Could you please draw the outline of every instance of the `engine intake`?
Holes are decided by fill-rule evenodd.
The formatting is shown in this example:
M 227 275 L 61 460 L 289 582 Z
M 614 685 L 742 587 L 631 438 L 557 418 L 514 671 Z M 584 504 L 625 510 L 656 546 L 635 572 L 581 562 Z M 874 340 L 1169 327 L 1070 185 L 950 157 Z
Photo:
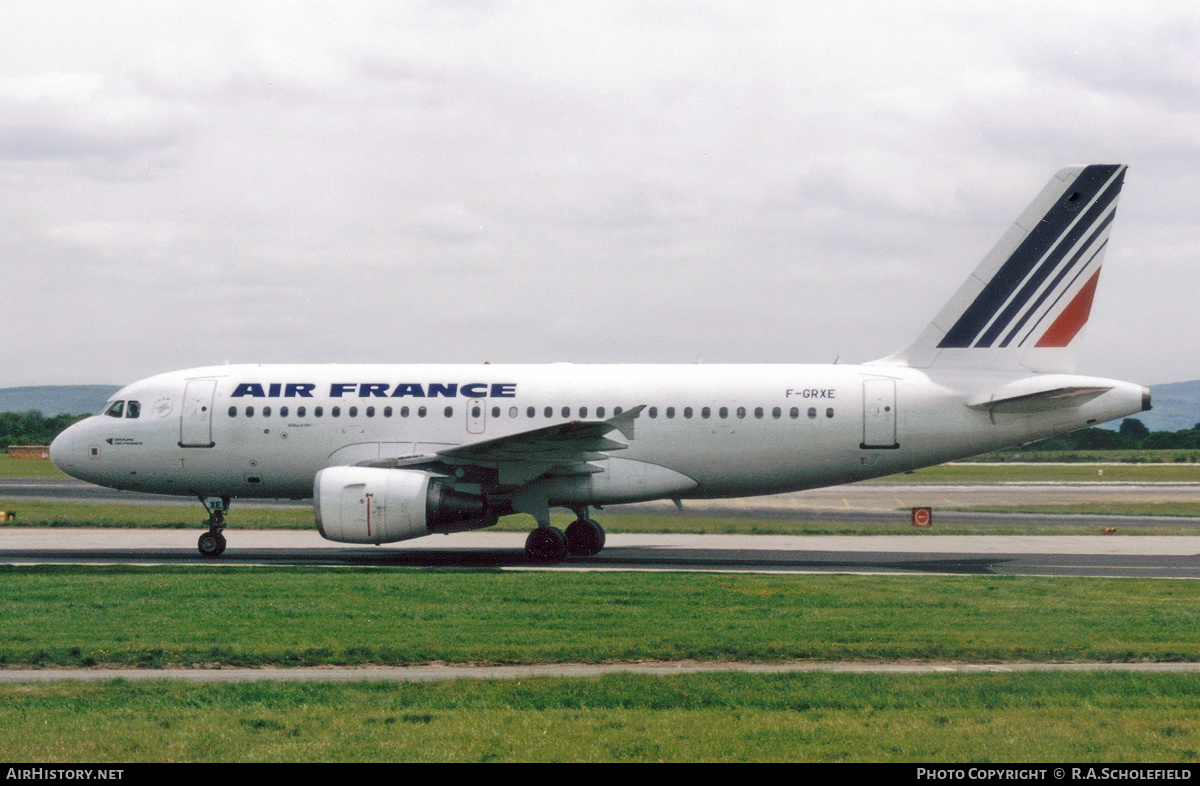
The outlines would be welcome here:
M 323 537 L 336 542 L 381 544 L 413 538 L 433 533 L 476 529 L 494 525 L 498 519 L 498 513 L 488 508 L 481 498 L 447 488 L 443 479 L 425 471 L 346 466 L 322 469 L 314 478 L 314 503 L 317 527 Z

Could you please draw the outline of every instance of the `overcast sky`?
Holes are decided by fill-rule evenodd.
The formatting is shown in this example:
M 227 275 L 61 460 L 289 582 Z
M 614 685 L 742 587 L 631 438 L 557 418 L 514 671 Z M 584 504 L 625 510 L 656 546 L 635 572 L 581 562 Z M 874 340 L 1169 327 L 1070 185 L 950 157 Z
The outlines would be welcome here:
M 1069 163 L 1130 164 L 1079 371 L 1149 384 L 1200 378 L 1200 15 L 1194 3 L 513 2 L 339 3 L 5 2 L 0 10 L 0 386 L 76 383 L 121 384 L 162 371 L 227 362 L 859 362 L 890 354 L 913 339 L 1053 173 Z

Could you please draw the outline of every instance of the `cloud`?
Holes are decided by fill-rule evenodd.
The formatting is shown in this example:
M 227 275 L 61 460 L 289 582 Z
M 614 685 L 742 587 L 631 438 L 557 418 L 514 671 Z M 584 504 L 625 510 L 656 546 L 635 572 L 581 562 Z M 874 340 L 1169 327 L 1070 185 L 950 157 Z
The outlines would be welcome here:
M 70 159 L 97 159 L 119 160 L 138 157 L 167 149 L 178 142 L 188 126 L 179 105 L 154 100 L 128 89 L 114 88 L 102 74 L 52 72 L 29 77 L 0 78 L 0 159 L 46 161 Z
M 39 5 L 14 3 L 0 35 L 0 263 L 23 316 L 43 321 L 8 358 L 1 384 L 113 381 L 216 360 L 775 361 L 866 359 L 886 354 L 917 333 L 1053 171 L 1069 163 L 1129 161 L 1132 165 L 1093 321 L 1112 319 L 1115 336 L 1090 371 L 1170 382 L 1180 354 L 1199 350 L 1138 346 L 1141 314 L 1161 315 L 1181 337 L 1200 335 L 1190 255 L 1197 173 L 1195 12 L 1168 6 L 1127 11 L 1089 4 L 795 3 L 392 3 L 152 4 L 132 1 L 66 5 L 52 23 Z M 139 337 L 133 351 L 98 325 Z M 1104 311 L 1108 286 L 1120 292 L 1123 308 Z

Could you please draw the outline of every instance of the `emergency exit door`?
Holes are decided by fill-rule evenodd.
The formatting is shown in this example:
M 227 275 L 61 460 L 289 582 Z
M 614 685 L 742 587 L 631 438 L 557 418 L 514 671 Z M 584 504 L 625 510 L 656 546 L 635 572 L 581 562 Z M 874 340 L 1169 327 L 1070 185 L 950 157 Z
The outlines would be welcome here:
M 212 412 L 215 389 L 217 384 L 217 380 L 187 380 L 181 414 L 180 436 L 179 447 L 198 447 L 209 448 L 214 446 L 212 435 Z

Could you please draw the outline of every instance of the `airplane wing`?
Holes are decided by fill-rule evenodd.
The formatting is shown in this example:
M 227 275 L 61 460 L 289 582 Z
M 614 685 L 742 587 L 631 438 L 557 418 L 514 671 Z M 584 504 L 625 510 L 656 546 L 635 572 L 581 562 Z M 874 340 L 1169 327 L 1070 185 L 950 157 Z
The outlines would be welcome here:
M 518 487 L 544 475 L 569 475 L 592 474 L 601 470 L 587 463 L 605 458 L 612 451 L 627 449 L 627 443 L 608 438 L 614 431 L 629 441 L 634 439 L 634 422 L 646 405 L 639 405 L 609 419 L 571 421 L 499 437 L 447 448 L 434 453 L 375 460 L 362 462 L 362 466 L 389 468 L 424 468 L 456 475 L 460 469 L 483 469 L 495 474 L 495 484 L 504 487 Z

